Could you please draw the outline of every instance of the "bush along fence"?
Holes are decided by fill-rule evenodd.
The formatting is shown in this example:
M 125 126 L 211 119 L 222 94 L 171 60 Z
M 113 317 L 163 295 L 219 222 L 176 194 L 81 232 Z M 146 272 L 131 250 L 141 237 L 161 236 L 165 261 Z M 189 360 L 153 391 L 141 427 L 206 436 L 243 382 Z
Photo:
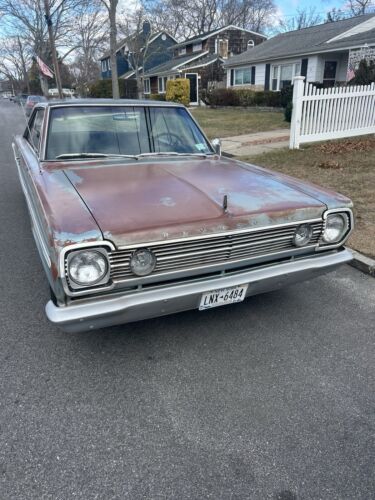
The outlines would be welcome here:
M 300 76 L 294 78 L 293 99 L 293 104 L 290 139 L 290 149 L 298 149 L 301 143 L 313 142 L 375 133 L 375 84 L 367 85 L 356 85 L 345 87 L 336 87 L 319 89 L 312 85 L 304 82 L 304 77 Z
M 215 89 L 208 91 L 203 91 L 202 96 L 202 100 L 207 104 L 211 106 L 220 106 L 261 107 L 269 107 L 286 108 L 292 99 L 292 87 L 288 86 L 279 92 L 269 91 L 256 91 L 248 89 Z

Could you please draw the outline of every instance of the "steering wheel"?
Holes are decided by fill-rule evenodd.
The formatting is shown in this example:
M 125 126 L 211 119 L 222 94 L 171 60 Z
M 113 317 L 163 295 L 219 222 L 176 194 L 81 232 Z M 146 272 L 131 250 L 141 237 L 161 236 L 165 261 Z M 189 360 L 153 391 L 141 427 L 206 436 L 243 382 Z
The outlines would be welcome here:
M 154 142 L 155 142 L 159 140 L 164 140 L 161 138 L 165 137 L 167 144 L 173 138 L 171 146 L 181 146 L 183 149 L 185 146 L 185 144 L 177 134 L 170 132 L 163 132 L 154 136 Z

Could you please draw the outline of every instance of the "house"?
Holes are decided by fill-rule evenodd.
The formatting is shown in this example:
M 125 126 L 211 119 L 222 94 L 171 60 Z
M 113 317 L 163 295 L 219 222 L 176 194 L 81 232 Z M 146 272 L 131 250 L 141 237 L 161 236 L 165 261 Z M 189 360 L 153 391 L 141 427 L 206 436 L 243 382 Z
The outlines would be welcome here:
M 180 43 L 176 43 L 169 49 L 172 59 L 147 71 L 144 76 L 144 94 L 165 94 L 167 80 L 183 77 L 190 79 L 190 98 L 191 104 L 197 104 L 199 100 L 199 92 L 202 88 L 206 89 L 211 86 L 218 86 L 222 82 L 225 87 L 225 74 L 222 63 L 230 57 L 239 54 L 251 47 L 257 46 L 266 39 L 264 35 L 232 25 L 229 25 L 192 37 Z
M 172 58 L 172 54 L 168 49 L 177 43 L 176 39 L 165 31 L 160 31 L 156 33 L 149 35 L 150 24 L 145 21 L 142 32 L 134 34 L 121 40 L 117 46 L 116 54 L 118 77 L 127 79 L 135 76 L 135 67 L 142 68 L 142 54 L 147 43 L 147 55 L 144 64 L 145 70 L 149 70 L 155 66 L 164 63 Z M 111 79 L 110 58 L 110 52 L 108 51 L 100 58 L 101 64 L 101 75 L 102 79 Z
M 350 80 L 354 75 L 354 69 L 358 66 L 360 59 L 375 59 L 375 13 L 360 16 L 280 34 L 266 41 L 260 45 L 228 59 L 225 63 L 227 74 L 227 87 L 238 88 L 252 88 L 256 90 L 269 90 L 278 91 L 291 84 L 294 76 L 301 75 L 306 77 L 306 81 L 319 83 L 326 87 Z

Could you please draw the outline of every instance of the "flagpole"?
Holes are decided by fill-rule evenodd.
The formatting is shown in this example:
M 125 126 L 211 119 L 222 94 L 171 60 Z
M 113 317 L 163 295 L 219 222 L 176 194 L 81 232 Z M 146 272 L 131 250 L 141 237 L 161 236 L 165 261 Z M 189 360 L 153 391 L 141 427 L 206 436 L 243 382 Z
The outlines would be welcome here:
M 49 0 L 44 0 L 45 12 L 45 17 L 47 24 L 51 49 L 53 64 L 55 72 L 55 76 L 59 97 L 63 100 L 63 94 L 60 75 L 54 38 L 52 27 L 52 21 L 50 13 Z

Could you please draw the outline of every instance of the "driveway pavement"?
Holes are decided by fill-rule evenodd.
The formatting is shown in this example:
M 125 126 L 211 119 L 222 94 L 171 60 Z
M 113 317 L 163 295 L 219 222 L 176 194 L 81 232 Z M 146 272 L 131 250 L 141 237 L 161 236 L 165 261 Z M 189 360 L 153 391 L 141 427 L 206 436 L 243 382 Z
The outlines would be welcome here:
M 0 500 L 59 499 L 276 499 L 280 500 L 313 499 L 368 500 L 375 497 L 375 403 L 374 398 L 375 376 L 375 279 L 349 267 L 285 290 L 254 297 L 241 304 L 203 312 L 196 311 L 78 335 L 69 335 L 52 327 L 45 318 L 44 306 L 48 298 L 48 289 L 34 245 L 26 209 L 11 154 L 11 134 L 22 129 L 20 109 L 11 103 L 0 102 L 0 495 Z

